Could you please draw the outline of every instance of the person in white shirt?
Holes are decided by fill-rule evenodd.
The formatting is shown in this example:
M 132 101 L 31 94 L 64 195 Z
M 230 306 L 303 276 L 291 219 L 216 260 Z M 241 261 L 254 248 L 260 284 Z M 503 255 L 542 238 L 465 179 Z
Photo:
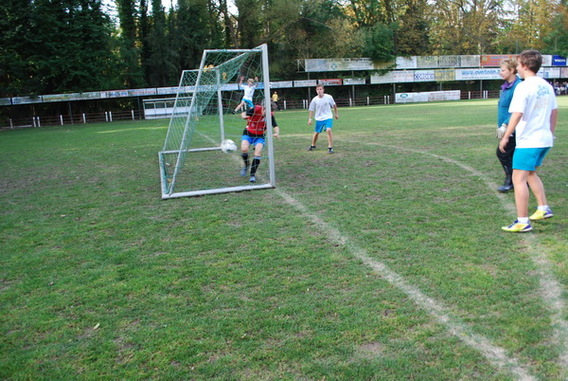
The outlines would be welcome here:
M 517 218 L 511 225 L 502 227 L 503 230 L 511 232 L 525 232 L 533 230 L 530 221 L 542 220 L 552 217 L 553 213 L 547 202 L 544 186 L 536 171 L 553 145 L 554 136 L 558 115 L 558 107 L 553 87 L 545 80 L 536 75 L 542 64 L 542 56 L 537 50 L 524 50 L 518 57 L 518 73 L 525 80 L 516 87 L 509 109 L 512 114 L 506 131 L 499 144 L 499 148 L 503 153 L 511 134 L 515 132 L 516 146 L 513 157 L 513 181 L 517 214 Z M 529 193 L 529 186 L 537 201 L 538 205 L 537 211 L 528 217 Z
M 338 113 L 337 106 L 332 96 L 328 94 L 325 94 L 324 86 L 319 83 L 316 87 L 317 96 L 314 97 L 310 103 L 309 108 L 309 114 L 308 125 L 312 125 L 312 121 L 315 116 L 316 122 L 314 132 L 308 151 L 313 151 L 316 147 L 316 143 L 321 132 L 325 130 L 327 135 L 328 145 L 328 153 L 334 153 L 333 146 L 333 137 L 332 133 L 333 121 L 333 117 L 338 120 Z
M 250 108 L 254 107 L 253 101 L 254 93 L 257 86 L 258 77 L 250 78 L 247 80 L 247 84 L 243 86 L 244 93 L 241 101 L 238 106 L 234 109 L 233 113 L 237 113 L 240 110 L 247 110 Z M 239 89 L 241 88 L 242 82 L 244 79 L 244 77 L 240 77 L 238 85 Z

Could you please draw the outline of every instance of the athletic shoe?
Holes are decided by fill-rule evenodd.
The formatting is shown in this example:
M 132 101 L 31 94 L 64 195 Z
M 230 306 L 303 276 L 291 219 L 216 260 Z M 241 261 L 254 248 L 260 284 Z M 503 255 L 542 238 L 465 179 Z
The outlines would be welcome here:
M 256 178 L 255 175 L 251 175 L 253 176 L 250 176 L 249 182 L 254 183 L 256 182 Z
M 311 151 L 315 150 L 316 147 L 314 146 L 309 146 L 307 150 L 307 151 Z
M 328 154 L 334 154 L 335 153 L 333 149 L 332 148 L 328 148 Z
M 541 220 L 553 217 L 552 209 L 548 208 L 545 211 L 537 209 L 535 213 L 530 216 L 529 219 L 534 221 L 537 220 Z
M 530 223 L 524 224 L 517 221 L 519 220 L 515 220 L 511 225 L 502 227 L 504 231 L 521 233 L 526 232 L 532 231 L 532 227 Z
M 499 187 L 498 186 L 497 190 L 502 193 L 506 193 L 514 189 L 513 186 L 514 185 L 503 185 Z
M 248 168 L 244 167 L 245 168 L 242 168 L 240 172 L 240 176 L 244 176 L 243 177 L 247 175 Z

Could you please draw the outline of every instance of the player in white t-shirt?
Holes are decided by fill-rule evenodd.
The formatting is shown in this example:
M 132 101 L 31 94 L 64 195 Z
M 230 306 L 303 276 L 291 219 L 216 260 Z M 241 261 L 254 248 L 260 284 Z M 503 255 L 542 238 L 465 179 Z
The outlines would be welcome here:
M 318 95 L 313 98 L 309 106 L 309 114 L 308 125 L 312 125 L 312 119 L 315 118 L 316 123 L 310 146 L 307 151 L 313 151 L 316 147 L 316 143 L 321 132 L 325 130 L 327 134 L 328 146 L 328 153 L 334 153 L 333 146 L 333 137 L 332 133 L 333 121 L 333 117 L 338 120 L 338 115 L 337 106 L 332 96 L 324 93 L 324 87 L 321 83 L 316 86 L 316 91 Z
M 506 131 L 499 144 L 499 148 L 503 153 L 512 132 L 516 133 L 516 146 L 513 158 L 513 180 L 517 213 L 518 217 L 511 225 L 502 227 L 503 230 L 511 232 L 525 232 L 533 230 L 529 220 L 542 220 L 553 216 L 552 210 L 548 207 L 544 186 L 536 172 L 548 152 L 553 145 L 554 136 L 558 115 L 558 109 L 554 89 L 548 82 L 536 75 L 542 64 L 542 56 L 537 50 L 525 50 L 518 57 L 518 73 L 525 80 L 516 87 L 509 109 L 512 114 Z M 529 195 L 529 187 L 537 199 L 538 205 L 537 211 L 529 217 L 528 213 Z
M 245 79 L 241 75 L 238 85 L 239 89 L 242 87 L 244 92 L 242 99 L 238 106 L 234 109 L 233 114 L 241 110 L 245 111 L 253 107 L 254 107 L 253 100 L 255 90 L 256 90 L 258 78 L 257 77 L 248 79 L 246 85 L 243 86 L 242 85 L 242 81 Z

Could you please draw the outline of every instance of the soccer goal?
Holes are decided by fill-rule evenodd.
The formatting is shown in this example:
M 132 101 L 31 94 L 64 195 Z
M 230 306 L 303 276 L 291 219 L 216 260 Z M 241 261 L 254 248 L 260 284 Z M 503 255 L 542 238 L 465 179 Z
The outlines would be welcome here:
M 243 165 L 240 148 L 242 132 L 246 125 L 240 111 L 234 112 L 241 102 L 247 82 L 254 87 L 253 104 L 265 106 L 266 115 L 271 115 L 270 93 L 267 48 L 266 44 L 253 49 L 205 50 L 198 70 L 186 70 L 182 73 L 163 149 L 159 153 L 159 163 L 162 195 L 162 199 L 273 188 L 275 187 L 275 175 L 271 117 L 266 118 L 266 141 L 256 175 L 256 182 L 251 183 L 248 176 L 240 176 Z M 226 140 L 233 140 L 239 148 L 235 151 L 226 153 L 221 150 L 221 143 Z M 252 158 L 252 146 L 249 154 Z

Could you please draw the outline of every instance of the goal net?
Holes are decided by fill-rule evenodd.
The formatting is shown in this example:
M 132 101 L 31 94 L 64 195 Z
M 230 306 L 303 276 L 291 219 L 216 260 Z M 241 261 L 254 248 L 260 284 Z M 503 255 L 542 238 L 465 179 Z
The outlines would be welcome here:
M 245 50 L 205 50 L 198 70 L 187 70 L 182 73 L 163 149 L 159 153 L 159 161 L 162 195 L 163 199 L 271 188 L 275 187 L 274 161 L 272 135 L 272 117 L 265 117 L 266 129 L 264 149 L 255 176 L 256 181 L 251 182 L 250 172 L 241 171 L 245 167 L 241 152 L 241 135 L 247 123 L 240 113 L 249 107 L 240 103 L 247 89 L 254 105 L 264 105 L 266 115 L 271 116 L 267 48 L 265 44 L 256 48 Z M 221 143 L 228 139 L 234 141 L 238 147 L 236 151 L 226 153 L 221 150 Z M 254 156 L 254 147 L 249 148 L 249 168 Z

